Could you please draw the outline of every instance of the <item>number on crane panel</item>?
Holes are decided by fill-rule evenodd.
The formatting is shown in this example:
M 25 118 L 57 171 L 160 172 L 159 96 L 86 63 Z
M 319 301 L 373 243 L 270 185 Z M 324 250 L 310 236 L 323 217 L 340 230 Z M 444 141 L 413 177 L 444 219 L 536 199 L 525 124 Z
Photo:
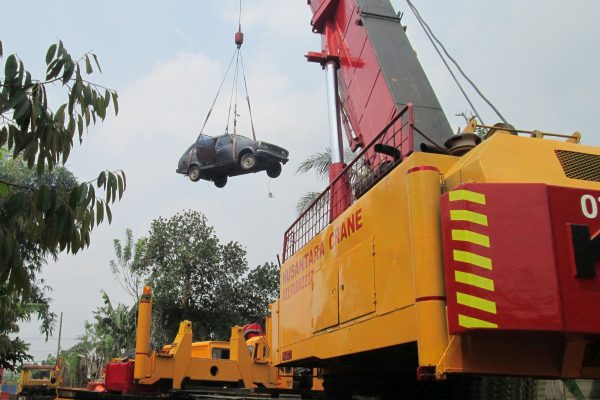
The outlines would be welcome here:
M 599 207 L 598 205 L 600 202 L 600 198 L 596 199 L 591 194 L 586 194 L 581 197 L 581 208 L 583 213 L 586 218 L 593 219 L 598 217 L 598 211 Z

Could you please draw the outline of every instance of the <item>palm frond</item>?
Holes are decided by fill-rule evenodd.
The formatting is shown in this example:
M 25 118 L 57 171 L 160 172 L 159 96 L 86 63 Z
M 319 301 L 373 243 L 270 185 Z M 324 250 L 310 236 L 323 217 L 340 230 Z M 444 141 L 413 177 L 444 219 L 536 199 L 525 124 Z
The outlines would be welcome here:
M 314 170 L 319 177 L 323 178 L 327 177 L 329 169 L 331 162 L 331 152 L 330 148 L 326 148 L 324 151 L 316 153 L 310 156 L 305 160 L 301 162 L 296 171 L 296 173 L 306 173 Z
M 296 208 L 298 215 L 302 214 L 312 203 L 321 193 L 319 192 L 309 192 L 301 196 L 297 203 Z

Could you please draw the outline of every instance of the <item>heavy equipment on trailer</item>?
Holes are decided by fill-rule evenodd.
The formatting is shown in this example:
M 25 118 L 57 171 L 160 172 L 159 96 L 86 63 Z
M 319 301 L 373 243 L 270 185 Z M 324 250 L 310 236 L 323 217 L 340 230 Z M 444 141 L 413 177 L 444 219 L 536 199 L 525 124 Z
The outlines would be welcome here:
M 232 327 L 230 342 L 216 341 L 192 342 L 192 322 L 182 321 L 174 341 L 157 351 L 150 348 L 152 312 L 152 289 L 146 285 L 139 302 L 136 335 L 135 359 L 115 359 L 106 365 L 104 372 L 104 381 L 86 389 L 60 388 L 57 395 L 61 399 L 111 399 L 115 398 L 130 399 L 163 399 L 167 394 L 174 398 L 189 396 L 196 398 L 208 398 L 230 396 L 238 398 L 269 398 L 273 396 L 296 394 L 315 397 L 322 388 L 318 378 L 313 381 L 312 374 L 295 375 L 292 367 L 286 373 L 273 366 L 270 344 L 271 321 L 268 316 L 265 321 L 266 333 L 258 323 Z
M 24 400 L 48 400 L 56 398 L 56 389 L 64 383 L 61 375 L 62 363 L 62 359 L 59 358 L 55 365 L 49 365 L 27 364 L 21 366 L 20 376 L 17 388 L 17 397 Z
M 450 126 L 410 44 L 400 20 L 388 0 L 310 0 L 313 31 L 322 35 L 322 51 L 308 53 L 307 60 L 320 63 L 326 71 L 332 148 L 329 186 L 285 232 L 279 298 L 272 308 L 274 348 L 278 366 L 322 367 L 327 398 L 348 398 L 354 394 L 374 394 L 396 398 L 433 397 L 441 389 L 445 398 L 485 398 L 483 375 L 562 378 L 600 378 L 600 319 L 595 310 L 600 298 L 600 279 L 595 273 L 600 264 L 600 148 L 579 144 L 580 133 L 566 135 L 516 129 L 504 122 L 489 127 L 472 120 L 459 135 L 453 135 Z M 352 149 L 361 151 L 347 166 L 342 161 L 342 124 Z M 484 132 L 484 141 L 474 131 Z

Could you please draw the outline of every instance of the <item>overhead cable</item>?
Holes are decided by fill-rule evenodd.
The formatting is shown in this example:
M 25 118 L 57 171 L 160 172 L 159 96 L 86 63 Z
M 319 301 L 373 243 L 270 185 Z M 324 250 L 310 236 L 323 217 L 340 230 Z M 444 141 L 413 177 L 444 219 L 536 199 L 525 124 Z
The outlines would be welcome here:
M 471 79 L 466 74 L 459 65 L 449 53 L 441 42 L 436 36 L 410 0 L 406 0 L 413 13 L 417 19 L 434 47 L 438 53 L 465 97 L 480 121 L 483 122 L 460 84 L 458 82 L 454 74 L 438 49 L 435 43 L 437 43 L 448 58 L 454 65 L 463 77 L 473 88 L 477 93 L 490 107 L 504 123 L 508 123 L 507 121 L 491 101 L 487 99 Z

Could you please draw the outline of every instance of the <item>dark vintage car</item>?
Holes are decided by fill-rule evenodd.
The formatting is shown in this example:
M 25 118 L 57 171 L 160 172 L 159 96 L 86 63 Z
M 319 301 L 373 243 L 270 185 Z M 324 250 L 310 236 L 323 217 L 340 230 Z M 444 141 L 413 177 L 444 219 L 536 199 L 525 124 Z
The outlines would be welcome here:
M 216 137 L 201 134 L 194 144 L 190 146 L 180 158 L 176 172 L 186 175 L 195 182 L 201 179 L 213 181 L 216 186 L 221 188 L 226 185 L 228 177 L 265 170 L 269 177 L 275 178 L 280 175 L 283 166 L 288 160 L 288 150 L 263 141 L 255 141 L 244 136 L 227 134 Z

